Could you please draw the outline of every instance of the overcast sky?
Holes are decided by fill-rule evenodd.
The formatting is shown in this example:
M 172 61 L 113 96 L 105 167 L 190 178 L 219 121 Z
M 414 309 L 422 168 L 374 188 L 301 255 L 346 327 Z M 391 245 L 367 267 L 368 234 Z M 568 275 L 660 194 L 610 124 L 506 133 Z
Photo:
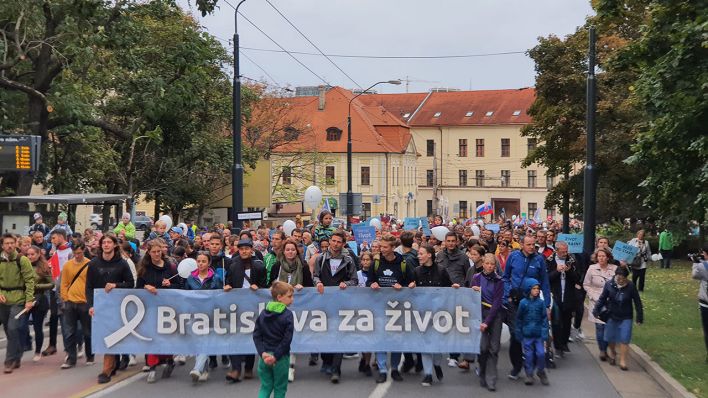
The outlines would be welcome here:
M 397 0 L 270 0 L 281 12 L 326 54 L 393 56 L 428 56 L 524 52 L 535 45 L 538 37 L 550 35 L 565 36 L 584 23 L 585 17 L 593 12 L 587 0 L 443 0 L 437 1 Z M 433 87 L 449 87 L 463 89 L 500 89 L 534 86 L 534 63 L 524 54 L 505 55 L 452 59 L 373 59 L 331 58 L 363 88 L 382 80 L 409 79 L 409 92 L 423 92 Z M 241 60 L 241 74 L 254 79 L 265 79 L 283 86 L 299 86 L 323 84 L 321 80 L 286 54 L 244 50 L 245 54 L 263 68 L 267 74 L 243 56 Z M 240 8 L 241 12 L 288 51 L 318 52 L 264 0 L 248 0 Z M 194 0 L 178 0 L 179 5 L 193 13 L 210 34 L 229 41 L 234 32 L 233 9 L 221 0 L 215 14 L 202 18 L 194 5 Z M 357 86 L 323 56 L 294 55 L 328 83 L 349 88 Z M 239 16 L 239 33 L 241 46 L 277 50 L 277 46 L 244 19 Z M 400 86 L 380 85 L 377 90 L 384 93 L 406 92 L 404 84 Z M 235 6 L 239 0 L 227 0 Z

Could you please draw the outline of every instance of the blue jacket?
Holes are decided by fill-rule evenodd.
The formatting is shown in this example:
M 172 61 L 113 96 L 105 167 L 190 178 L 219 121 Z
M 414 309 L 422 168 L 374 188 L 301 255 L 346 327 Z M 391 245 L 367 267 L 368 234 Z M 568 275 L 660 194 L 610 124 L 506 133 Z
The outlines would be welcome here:
M 502 278 L 504 282 L 504 289 L 503 304 L 507 305 L 511 290 L 515 289 L 521 292 L 526 279 L 532 278 L 540 282 L 541 289 L 546 307 L 550 307 L 551 303 L 551 297 L 549 280 L 545 260 L 541 255 L 536 252 L 527 257 L 522 250 L 516 250 L 509 255 Z
M 215 273 L 212 269 L 209 269 L 208 275 L 203 282 L 199 279 L 198 275 L 199 271 L 196 270 L 187 278 L 184 286 L 186 290 L 214 290 L 223 288 L 223 281 L 219 275 Z
M 267 305 L 265 310 L 261 312 L 256 321 L 256 325 L 252 337 L 259 357 L 265 352 L 271 353 L 278 360 L 290 354 L 290 346 L 294 331 L 294 320 L 293 313 L 282 303 L 270 301 Z
M 548 326 L 547 311 L 543 301 L 538 298 L 530 298 L 529 294 L 532 287 L 540 284 L 534 278 L 527 278 L 524 284 L 524 293 L 526 298 L 522 299 L 517 310 L 515 326 L 515 334 L 518 341 L 523 341 L 523 338 L 542 338 L 544 341 L 548 339 Z

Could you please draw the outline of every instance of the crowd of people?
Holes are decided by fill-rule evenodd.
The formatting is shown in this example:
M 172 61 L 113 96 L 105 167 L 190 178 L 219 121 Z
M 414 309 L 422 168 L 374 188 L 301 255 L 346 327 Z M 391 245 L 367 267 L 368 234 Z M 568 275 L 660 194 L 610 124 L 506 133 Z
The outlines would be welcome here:
M 481 293 L 480 354 L 449 353 L 446 366 L 469 370 L 475 366 L 481 387 L 496 391 L 502 324 L 507 324 L 510 331 L 509 357 L 511 364 L 510 379 L 549 385 L 546 367 L 556 365 L 555 358 L 570 352 L 568 343 L 584 339 L 581 323 L 585 316 L 594 324 L 600 359 L 627 371 L 627 346 L 631 339 L 633 323 L 643 323 L 643 310 L 639 293 L 644 287 L 644 274 L 650 253 L 641 233 L 633 244 L 641 246 L 638 265 L 613 260 L 608 238 L 599 237 L 594 254 L 569 254 L 568 243 L 556 240 L 557 225 L 520 227 L 505 222 L 496 234 L 482 223 L 450 226 L 442 241 L 419 230 L 404 230 L 394 223 L 384 222 L 372 242 L 362 242 L 354 249 L 346 243 L 353 240 L 353 234 L 332 226 L 332 214 L 324 210 L 310 227 L 300 225 L 287 235 L 282 226 L 247 228 L 234 235 L 223 225 L 204 232 L 192 225 L 180 224 L 169 228 L 165 221 L 156 221 L 154 229 L 138 242 L 127 212 L 113 231 L 103 233 L 88 228 L 83 234 L 72 232 L 62 214 L 57 225 L 49 230 L 38 213 L 28 236 L 3 235 L 0 259 L 0 316 L 8 341 L 4 372 L 10 373 L 19 368 L 23 351 L 34 350 L 33 362 L 57 353 L 57 330 L 60 323 L 65 357 L 61 369 L 72 369 L 83 356 L 88 366 L 95 361 L 91 348 L 91 321 L 94 289 L 137 288 L 157 294 L 160 289 L 210 290 L 265 289 L 280 284 L 265 312 L 273 319 L 262 321 L 281 334 L 287 329 L 283 315 L 292 298 L 284 284 L 296 291 L 309 286 L 323 292 L 325 287 L 414 289 L 432 287 L 472 289 Z M 353 356 L 359 357 L 359 371 L 379 383 L 387 382 L 388 374 L 396 382 L 412 371 L 422 374 L 421 384 L 426 387 L 443 378 L 443 354 L 367 352 L 312 354 L 306 357 L 309 366 L 320 365 L 333 384 L 340 382 L 342 359 Z M 288 347 L 279 347 L 275 354 L 262 348 L 276 337 L 261 329 L 254 334 L 260 357 L 257 370 L 277 394 L 296 378 L 296 362 Z M 228 369 L 225 378 L 232 383 L 253 378 L 257 356 L 224 354 L 220 356 L 197 355 L 190 376 L 195 383 L 208 381 L 210 370 L 222 365 Z M 161 378 L 169 378 L 176 366 L 186 364 L 184 355 L 148 355 L 144 357 L 148 384 L 158 381 L 157 368 L 162 365 Z M 98 383 L 109 382 L 113 374 L 139 362 L 135 355 L 105 355 Z M 196 260 L 197 268 L 188 278 L 179 277 L 176 266 L 187 257 Z M 43 325 L 49 315 L 49 341 L 45 349 Z M 434 217 L 431 226 L 442 225 L 442 217 Z M 34 342 L 29 334 L 30 323 L 34 330 Z

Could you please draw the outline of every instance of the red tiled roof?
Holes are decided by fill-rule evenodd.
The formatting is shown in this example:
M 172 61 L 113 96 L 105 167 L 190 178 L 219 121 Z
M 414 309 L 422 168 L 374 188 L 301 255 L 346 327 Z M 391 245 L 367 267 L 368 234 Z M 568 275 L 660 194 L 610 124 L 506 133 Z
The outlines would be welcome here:
M 318 96 L 312 96 L 285 98 L 290 107 L 304 124 L 310 124 L 310 132 L 305 132 L 296 143 L 287 147 L 279 148 L 275 152 L 291 152 L 293 148 L 333 153 L 347 153 L 347 118 L 349 101 L 355 96 L 351 91 L 338 87 L 334 87 L 325 93 L 325 107 L 323 111 L 318 110 Z M 352 151 L 356 153 L 401 153 L 405 152 L 412 137 L 408 126 L 382 106 L 374 105 L 368 106 L 359 101 L 360 97 L 352 102 Z M 337 141 L 326 141 L 327 131 L 331 126 L 342 130 L 341 138 Z
M 431 93 L 423 105 L 408 123 L 412 126 L 432 126 L 443 125 L 447 126 L 478 125 L 528 124 L 532 121 L 526 112 L 535 99 L 535 88 L 523 88 L 522 89 L 438 92 Z M 515 111 L 520 111 L 519 116 L 514 116 Z M 487 112 L 493 112 L 492 116 L 486 116 Z M 437 112 L 441 112 L 438 118 L 434 116 Z M 472 116 L 465 116 L 469 112 L 473 112 Z
M 406 93 L 404 94 L 366 94 L 359 97 L 359 100 L 367 106 L 378 105 L 385 108 L 398 118 L 405 122 L 415 111 L 423 101 L 428 94 L 426 93 Z M 408 114 L 407 118 L 403 117 Z

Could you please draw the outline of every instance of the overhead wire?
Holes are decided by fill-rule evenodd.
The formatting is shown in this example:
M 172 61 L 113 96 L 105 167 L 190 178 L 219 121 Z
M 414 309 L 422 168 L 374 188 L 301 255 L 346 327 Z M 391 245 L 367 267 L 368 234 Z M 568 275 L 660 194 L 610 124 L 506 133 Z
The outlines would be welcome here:
M 419 55 L 395 55 L 391 56 L 375 55 L 332 54 L 322 54 L 300 51 L 289 51 L 290 53 L 300 55 L 323 56 L 334 58 L 350 58 L 373 59 L 443 59 L 466 58 L 470 58 L 496 56 L 526 54 L 526 51 L 510 51 L 489 53 L 469 54 L 462 54 L 440 55 L 431 56 Z M 242 49 L 252 51 L 279 53 L 283 53 L 285 51 L 274 49 L 268 49 L 243 46 Z
M 293 28 L 309 43 L 323 56 L 353 83 L 358 87 L 362 88 L 360 84 L 358 83 L 338 65 L 326 54 L 296 26 L 276 7 L 272 3 L 270 0 L 264 0 Z

